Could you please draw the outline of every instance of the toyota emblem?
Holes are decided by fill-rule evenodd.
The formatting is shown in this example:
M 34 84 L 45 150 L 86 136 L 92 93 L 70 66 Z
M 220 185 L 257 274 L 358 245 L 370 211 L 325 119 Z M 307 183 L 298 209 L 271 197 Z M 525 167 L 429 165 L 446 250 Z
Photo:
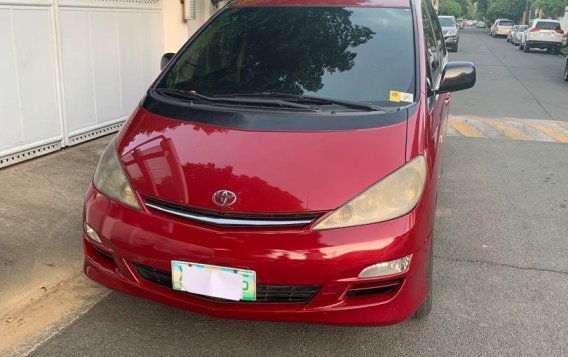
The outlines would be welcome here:
M 212 197 L 212 201 L 217 205 L 223 207 L 227 207 L 231 206 L 235 203 L 237 198 L 236 194 L 230 191 L 226 190 L 219 190 L 214 193 Z

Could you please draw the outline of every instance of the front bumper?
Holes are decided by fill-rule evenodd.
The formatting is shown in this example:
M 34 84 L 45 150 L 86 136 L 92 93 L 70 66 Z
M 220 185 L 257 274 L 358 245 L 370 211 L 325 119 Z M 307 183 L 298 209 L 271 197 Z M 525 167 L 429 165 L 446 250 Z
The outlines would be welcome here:
M 453 45 L 457 44 L 459 40 L 459 36 L 455 35 L 457 36 L 445 36 L 444 38 L 446 45 Z
M 223 318 L 309 322 L 335 324 L 376 325 L 397 323 L 413 315 L 425 298 L 428 288 L 426 280 L 430 250 L 433 209 L 422 203 L 409 215 L 390 221 L 372 225 L 324 231 L 313 231 L 307 228 L 269 229 L 217 228 L 161 214 L 133 210 L 108 199 L 91 187 L 88 192 L 85 207 L 85 220 L 100 236 L 102 244 L 89 240 L 84 234 L 85 272 L 90 278 L 111 288 L 195 312 Z M 144 279 L 135 268 L 135 263 L 169 272 L 172 260 L 200 263 L 254 270 L 257 274 L 257 284 L 288 285 L 318 285 L 320 290 L 306 303 L 249 303 L 216 301 L 174 290 Z M 406 272 L 382 278 L 362 279 L 356 278 L 362 269 L 375 263 L 397 259 L 412 254 L 410 265 Z M 401 282 L 388 292 L 361 296 L 348 296 L 347 292 L 357 283 L 373 283 L 394 280 Z

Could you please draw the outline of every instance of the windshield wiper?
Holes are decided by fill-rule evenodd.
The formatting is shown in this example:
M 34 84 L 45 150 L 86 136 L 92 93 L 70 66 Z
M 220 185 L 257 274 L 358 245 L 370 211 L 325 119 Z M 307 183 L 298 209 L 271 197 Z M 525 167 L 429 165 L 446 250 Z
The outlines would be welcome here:
M 164 95 L 172 95 L 184 99 L 212 104 L 221 104 L 225 103 L 239 105 L 241 105 L 275 107 L 281 107 L 314 111 L 318 110 L 312 105 L 307 105 L 280 99 L 248 98 L 244 98 L 233 96 L 208 96 L 198 93 L 195 91 L 190 91 L 167 88 L 158 88 L 154 91 Z
M 308 96 L 297 94 L 272 92 L 258 92 L 254 93 L 233 94 L 227 95 L 234 98 L 247 97 L 268 97 L 279 98 L 286 101 L 290 101 L 302 103 L 308 103 L 326 105 L 334 104 L 352 109 L 368 111 L 382 111 L 387 112 L 392 110 L 377 105 L 361 102 L 360 102 L 313 96 Z

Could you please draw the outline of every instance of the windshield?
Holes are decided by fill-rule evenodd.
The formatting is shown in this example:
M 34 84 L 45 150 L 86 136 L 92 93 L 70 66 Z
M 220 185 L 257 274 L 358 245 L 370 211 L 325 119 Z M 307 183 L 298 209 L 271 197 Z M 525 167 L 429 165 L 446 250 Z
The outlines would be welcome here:
M 455 22 L 454 18 L 448 17 L 439 17 L 439 21 L 442 27 L 450 27 L 455 26 Z
M 506 20 L 501 20 L 498 24 L 498 26 L 506 27 L 510 27 L 514 25 L 512 21 Z
M 234 7 L 222 11 L 185 50 L 157 87 L 195 92 L 209 96 L 260 93 L 280 93 L 315 96 L 388 105 L 391 91 L 415 94 L 415 62 L 412 18 L 410 9 L 320 7 Z M 391 102 L 398 107 L 401 103 Z
M 560 30 L 561 28 L 560 23 L 554 22 L 537 22 L 536 26 L 535 27 L 539 29 L 548 30 Z

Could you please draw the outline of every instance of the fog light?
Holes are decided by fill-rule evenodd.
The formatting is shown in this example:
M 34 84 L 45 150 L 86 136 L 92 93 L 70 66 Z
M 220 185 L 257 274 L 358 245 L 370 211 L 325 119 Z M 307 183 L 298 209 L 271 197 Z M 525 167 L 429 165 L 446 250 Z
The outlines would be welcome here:
M 98 243 L 102 244 L 102 243 L 98 235 L 94 229 L 84 222 L 84 230 L 88 237 L 94 241 Z
M 385 276 L 404 272 L 408 269 L 411 255 L 395 260 L 391 261 L 378 263 L 365 268 L 361 272 L 358 277 L 361 278 L 367 278 Z

